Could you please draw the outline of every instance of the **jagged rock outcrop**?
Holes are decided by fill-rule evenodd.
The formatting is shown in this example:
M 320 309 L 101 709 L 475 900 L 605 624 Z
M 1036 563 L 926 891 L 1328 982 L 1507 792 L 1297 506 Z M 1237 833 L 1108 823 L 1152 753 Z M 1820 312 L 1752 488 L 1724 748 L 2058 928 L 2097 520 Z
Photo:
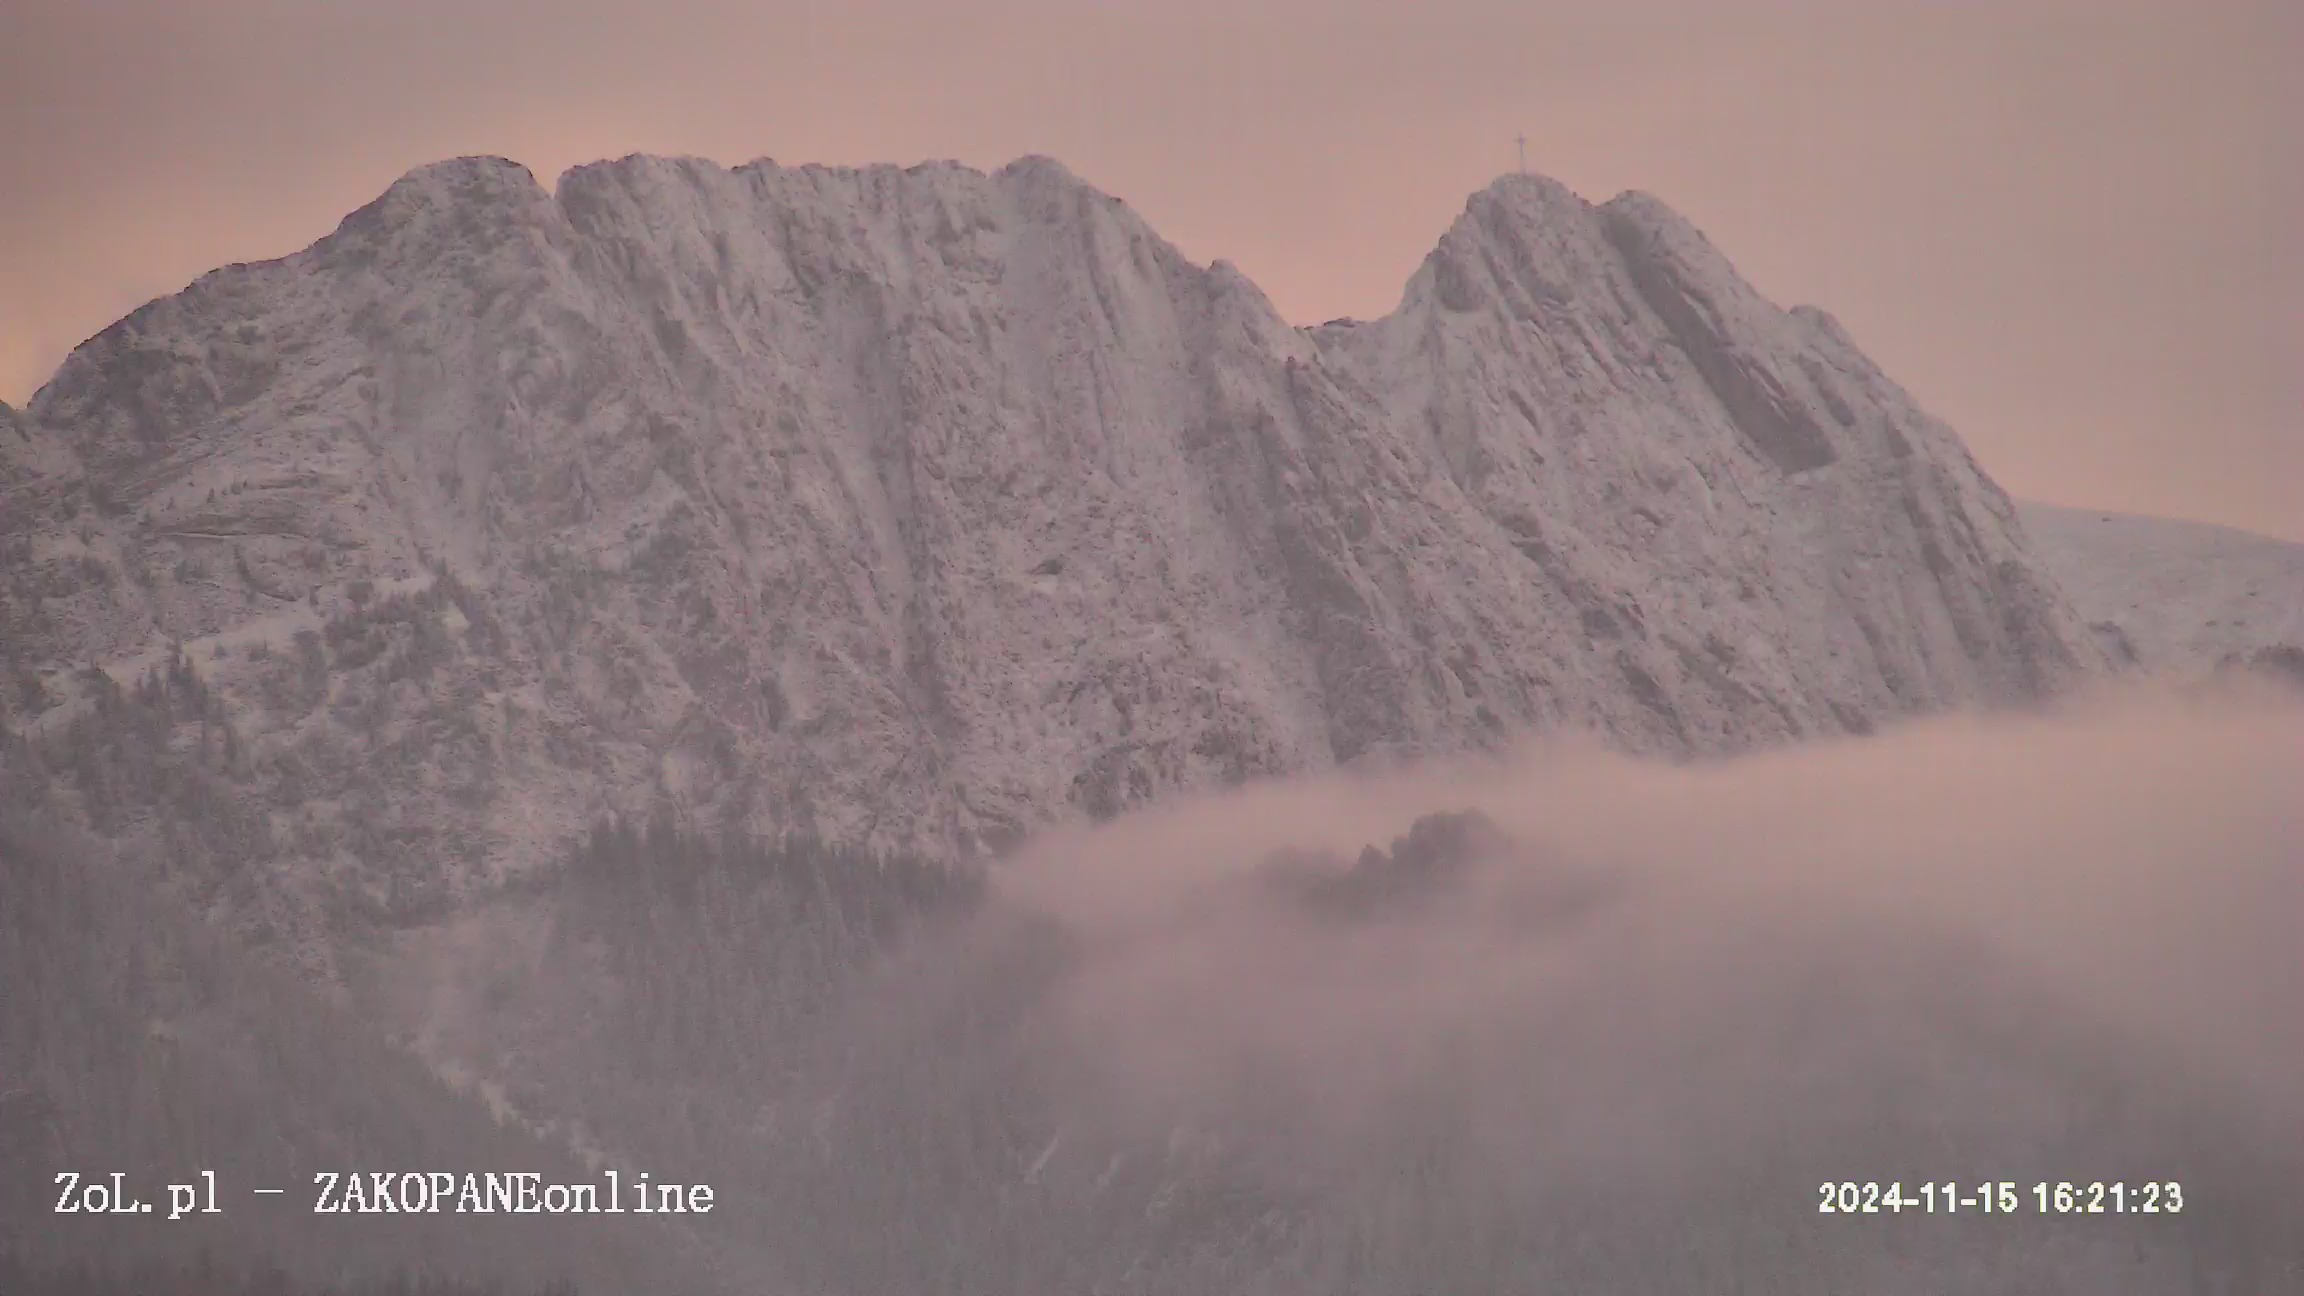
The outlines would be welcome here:
M 11 705 L 10 727 L 33 734 L 71 722 L 76 667 L 132 674 L 176 642 L 235 709 L 284 855 L 327 855 L 353 881 L 394 870 L 475 875 L 536 861 L 602 811 L 671 801 L 699 817 L 966 854 L 1066 815 L 1105 815 L 1168 792 L 1337 763 L 1495 746 L 1537 729 L 1588 725 L 1637 750 L 1710 754 L 1957 704 L 2030 697 L 2093 665 L 2098 652 L 2027 551 L 2009 502 L 1961 448 L 1819 312 L 1770 306 L 1686 222 L 1639 194 L 1594 207 L 1550 181 L 1510 176 L 1475 196 L 1386 319 L 1293 329 L 1234 267 L 1190 263 L 1123 205 L 1037 157 L 988 174 L 949 164 L 851 170 L 636 157 L 574 169 L 549 193 L 516 163 L 470 158 L 418 169 L 303 253 L 215 272 L 83 344 L 0 441 L 6 654 L 38 705 Z
M 1648 738 L 1711 751 L 1746 740 L 1852 728 L 1969 699 L 2027 696 L 2089 659 L 2051 585 L 2027 556 L 2010 504 L 1951 434 L 1868 362 L 1831 318 L 1808 307 L 1785 313 L 1759 297 L 1696 230 L 1651 197 L 1632 193 L 1596 208 L 1550 180 L 1512 176 L 1478 195 L 1414 279 L 1399 310 L 1382 321 L 1320 336 L 1469 506 L 1528 560 L 1536 621 L 1511 636 L 1547 643 L 1566 693 L 1622 697 L 1652 713 L 1631 723 Z

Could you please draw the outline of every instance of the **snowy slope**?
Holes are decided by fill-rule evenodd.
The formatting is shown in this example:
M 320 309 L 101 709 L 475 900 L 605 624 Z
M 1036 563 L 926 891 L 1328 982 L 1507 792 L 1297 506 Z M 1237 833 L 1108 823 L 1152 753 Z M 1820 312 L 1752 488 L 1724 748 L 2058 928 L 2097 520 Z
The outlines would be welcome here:
M 2146 668 L 2187 671 L 2211 668 L 2233 657 L 2280 645 L 2304 646 L 2304 545 L 2204 523 L 2026 503 L 2019 508 L 2034 545 L 2075 606 L 2092 625 L 2113 627 L 2112 642 L 2124 641 Z
M 1686 221 L 1639 194 L 1594 207 L 1547 180 L 1510 176 L 1475 196 L 1385 320 L 1297 330 L 1232 266 L 1191 264 L 1124 205 L 1039 157 L 987 174 L 952 164 L 857 170 L 636 157 L 574 169 L 549 193 L 516 163 L 474 157 L 418 169 L 304 253 L 216 272 L 82 345 L 0 441 L 0 613 L 16 729 L 74 697 L 74 667 L 156 664 L 173 638 L 241 710 L 278 837 L 356 882 L 383 872 L 494 872 L 534 863 L 599 812 L 669 803 L 703 819 L 969 853 L 1039 825 L 1271 773 L 1496 746 L 1537 729 L 1586 726 L 1633 750 L 1702 754 L 2043 692 L 2099 663 L 2099 651 L 2029 552 L 2006 497 L 1825 315 L 1764 302 Z

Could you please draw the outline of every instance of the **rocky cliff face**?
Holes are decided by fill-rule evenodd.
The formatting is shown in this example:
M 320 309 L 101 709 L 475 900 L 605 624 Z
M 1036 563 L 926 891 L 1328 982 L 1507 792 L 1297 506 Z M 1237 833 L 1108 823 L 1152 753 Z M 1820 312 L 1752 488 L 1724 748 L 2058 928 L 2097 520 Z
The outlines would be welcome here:
M 1818 311 L 1770 306 L 1684 220 L 1640 194 L 1593 207 L 1550 181 L 1511 176 L 1475 196 L 1385 320 L 1296 330 L 1231 266 L 1191 264 L 1123 205 L 1040 158 L 985 174 L 954 165 L 846 170 L 637 157 L 575 169 L 550 193 L 513 162 L 469 158 L 420 169 L 296 256 L 218 271 L 88 341 L 0 436 L 0 583 L 11 729 L 37 735 L 71 725 L 98 665 L 124 680 L 181 652 L 227 705 L 280 856 L 385 902 L 534 862 L 601 811 L 671 802 L 700 818 L 967 854 L 1051 821 L 1277 772 L 1495 746 L 1534 730 L 1584 725 L 1638 750 L 1703 754 L 2052 689 L 2099 653 L 2027 551 L 2009 502 L 1961 448 Z

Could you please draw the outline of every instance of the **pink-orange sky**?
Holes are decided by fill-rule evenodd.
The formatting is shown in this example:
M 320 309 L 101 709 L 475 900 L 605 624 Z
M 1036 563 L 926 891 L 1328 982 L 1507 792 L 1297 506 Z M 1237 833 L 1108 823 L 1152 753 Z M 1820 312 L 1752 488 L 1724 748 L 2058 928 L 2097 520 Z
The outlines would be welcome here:
M 309 243 L 411 166 L 450 155 L 502 153 L 549 179 L 571 164 L 638 151 L 853 164 L 949 157 L 984 167 L 1043 152 L 1133 205 L 1193 257 L 1236 261 L 1298 322 L 1383 312 L 1470 192 L 1513 164 L 1513 135 L 1525 131 L 1530 164 L 1595 198 L 1642 187 L 1687 213 L 1771 296 L 1827 306 L 1894 376 L 1955 424 L 2010 490 L 2033 498 L 2198 517 L 2304 539 L 2304 31 L 2298 0 L 1169 0 L 909 0 L 0 0 L 0 398 L 22 403 L 76 342 L 217 264 L 280 255 Z

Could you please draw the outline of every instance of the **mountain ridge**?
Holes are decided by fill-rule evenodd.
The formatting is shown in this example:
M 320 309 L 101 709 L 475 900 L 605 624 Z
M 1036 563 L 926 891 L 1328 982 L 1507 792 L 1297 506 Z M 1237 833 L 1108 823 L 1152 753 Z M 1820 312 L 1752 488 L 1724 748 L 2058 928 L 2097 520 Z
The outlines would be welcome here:
M 16 732 L 61 724 L 87 662 L 134 674 L 182 643 L 243 719 L 284 859 L 322 844 L 349 887 L 403 872 L 499 877 L 546 859 L 594 814 L 670 804 L 696 819 L 964 856 L 997 849 L 1037 826 L 1275 773 L 1501 747 L 1547 729 L 1590 728 L 1631 750 L 1703 755 L 2052 691 L 2103 659 L 2028 548 L 2009 502 L 1947 429 L 1869 363 L 1827 314 L 1767 304 L 1691 224 L 1645 194 L 1593 206 L 1551 180 L 1510 175 L 1474 194 L 1386 317 L 1346 327 L 1293 327 L 1235 266 L 1191 262 L 1123 203 L 1037 156 L 1002 167 L 802 168 L 636 156 L 569 169 L 549 192 L 517 162 L 466 157 L 415 169 L 301 253 L 219 271 L 140 309 L 73 352 L 0 445 L 1 542 L 22 559 L 0 597 Z M 381 795 L 356 785 L 381 752 L 397 760 Z M 457 844 L 390 845 L 422 826 Z
M 2120 657 L 2157 672 L 2198 673 L 2273 649 L 2304 650 L 2304 544 L 2215 523 L 2024 501 L 2019 507 L 2036 548 L 2095 632 Z

